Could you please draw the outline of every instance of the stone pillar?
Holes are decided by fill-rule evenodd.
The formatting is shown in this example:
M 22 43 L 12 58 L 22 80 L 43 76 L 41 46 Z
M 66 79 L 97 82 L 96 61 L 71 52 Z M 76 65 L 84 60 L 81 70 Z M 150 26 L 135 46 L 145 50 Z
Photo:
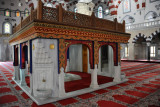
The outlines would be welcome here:
M 114 54 L 113 51 L 112 47 L 110 46 L 108 46 L 108 69 L 109 75 L 107 76 L 113 77 L 114 65 L 114 55 L 112 54 Z
M 149 42 L 147 42 L 148 53 L 147 57 L 148 55 L 147 60 L 150 61 L 150 47 L 151 43 Z
M 30 94 L 33 95 L 33 77 L 31 73 L 29 74 L 30 76 Z
M 114 82 L 121 82 L 121 67 L 119 63 L 118 66 L 114 66 L 115 70 L 113 83 Z
M 91 2 L 93 1 L 85 0 L 80 0 L 76 5 L 77 9 L 77 13 L 83 14 L 91 16 L 93 11 L 94 5 L 95 4 Z
M 91 82 L 90 87 L 93 88 L 98 88 L 99 86 L 97 80 L 97 76 L 98 68 L 96 63 L 95 65 L 95 69 L 91 69 Z
M 25 72 L 25 70 L 27 69 L 20 69 L 20 85 L 22 86 L 26 86 L 25 75 L 26 70 Z
M 25 76 L 28 76 L 28 65 L 26 60 L 25 62 L 25 70 L 26 68 L 25 72 Z
M 19 66 L 14 66 L 14 70 L 13 77 L 14 80 L 20 80 L 19 75 Z
M 62 66 L 60 70 L 61 71 L 59 75 L 59 97 L 65 97 L 66 95 L 64 83 L 65 82 L 64 79 L 65 74 L 64 73 L 64 68 Z
M 65 72 L 68 72 L 69 70 L 69 59 L 67 59 L 67 62 Z
M 102 71 L 101 66 L 101 48 L 99 48 L 99 60 L 98 67 L 98 71 L 101 71 L 99 73 L 103 72 Z

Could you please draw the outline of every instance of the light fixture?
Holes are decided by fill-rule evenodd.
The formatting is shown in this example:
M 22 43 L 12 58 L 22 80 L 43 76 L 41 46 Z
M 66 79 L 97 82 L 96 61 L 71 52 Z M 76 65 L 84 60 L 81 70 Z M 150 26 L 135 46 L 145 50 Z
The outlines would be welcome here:
M 105 14 L 107 14 L 108 16 L 109 12 L 109 9 L 108 8 L 105 10 Z

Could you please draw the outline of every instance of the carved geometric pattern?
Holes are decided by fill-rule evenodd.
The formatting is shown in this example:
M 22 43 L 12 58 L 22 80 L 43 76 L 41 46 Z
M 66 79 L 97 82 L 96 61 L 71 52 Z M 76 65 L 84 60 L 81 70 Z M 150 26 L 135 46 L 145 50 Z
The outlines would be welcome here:
M 65 70 L 65 40 L 63 39 L 59 39 L 59 68 L 63 67 Z M 59 72 L 60 72 L 60 71 L 59 70 Z
M 52 21 L 58 21 L 58 15 L 57 12 L 58 14 L 57 9 L 48 7 L 44 7 L 43 5 L 43 10 L 42 19 Z
M 98 41 L 94 41 L 94 65 L 97 64 L 98 66 L 99 60 L 99 51 L 100 43 L 99 45 Z
M 88 26 L 92 26 L 92 25 L 91 21 L 92 23 L 91 19 L 92 20 L 90 16 L 80 14 L 72 12 L 66 11 L 64 11 L 63 14 L 63 23 L 71 24 L 72 25 L 86 26 L 90 27 Z

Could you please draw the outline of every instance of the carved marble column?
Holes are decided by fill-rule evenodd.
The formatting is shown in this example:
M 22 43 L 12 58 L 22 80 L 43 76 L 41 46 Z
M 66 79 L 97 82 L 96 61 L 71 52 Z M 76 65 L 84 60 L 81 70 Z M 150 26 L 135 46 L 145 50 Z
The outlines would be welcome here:
M 13 79 L 16 80 L 20 80 L 19 75 L 19 66 L 14 66 L 14 70 Z
M 64 76 L 65 76 L 64 72 L 64 68 L 62 66 L 60 70 L 61 71 L 59 75 L 59 97 L 65 97 L 66 95 L 64 83 Z
M 97 80 L 97 76 L 98 68 L 96 63 L 95 68 L 96 69 L 91 69 L 91 82 L 90 87 L 93 88 L 98 88 L 99 86 Z
M 150 47 L 151 43 L 152 42 L 148 41 L 147 42 L 148 53 L 147 57 L 148 55 L 147 60 L 150 61 Z
M 115 69 L 114 80 L 112 81 L 117 82 L 121 82 L 121 67 L 118 63 L 118 66 L 114 66 Z
M 26 70 L 25 72 L 25 70 L 27 69 L 20 69 L 20 85 L 22 86 L 26 86 L 25 75 Z
M 121 82 L 121 65 L 120 52 L 120 43 L 118 43 L 118 66 L 114 66 L 115 71 L 114 76 L 114 80 L 112 81 L 117 82 Z

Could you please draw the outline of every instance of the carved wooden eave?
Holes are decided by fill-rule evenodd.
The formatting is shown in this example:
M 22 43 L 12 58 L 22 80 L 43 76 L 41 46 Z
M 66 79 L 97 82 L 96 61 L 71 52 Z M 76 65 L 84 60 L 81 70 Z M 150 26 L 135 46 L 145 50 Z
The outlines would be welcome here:
M 58 39 L 62 38 L 64 39 L 81 40 L 98 41 L 115 42 L 124 43 L 128 43 L 129 37 L 130 39 L 130 34 L 126 33 L 117 32 L 115 31 L 111 31 L 101 30 L 93 28 L 83 28 L 76 26 L 72 26 L 59 23 L 50 23 L 43 21 L 44 22 L 40 21 L 36 20 L 38 21 L 33 21 L 30 23 L 25 27 L 19 30 L 19 31 L 12 35 L 9 42 L 12 46 L 13 45 L 25 42 L 26 41 L 37 38 L 53 38 Z

